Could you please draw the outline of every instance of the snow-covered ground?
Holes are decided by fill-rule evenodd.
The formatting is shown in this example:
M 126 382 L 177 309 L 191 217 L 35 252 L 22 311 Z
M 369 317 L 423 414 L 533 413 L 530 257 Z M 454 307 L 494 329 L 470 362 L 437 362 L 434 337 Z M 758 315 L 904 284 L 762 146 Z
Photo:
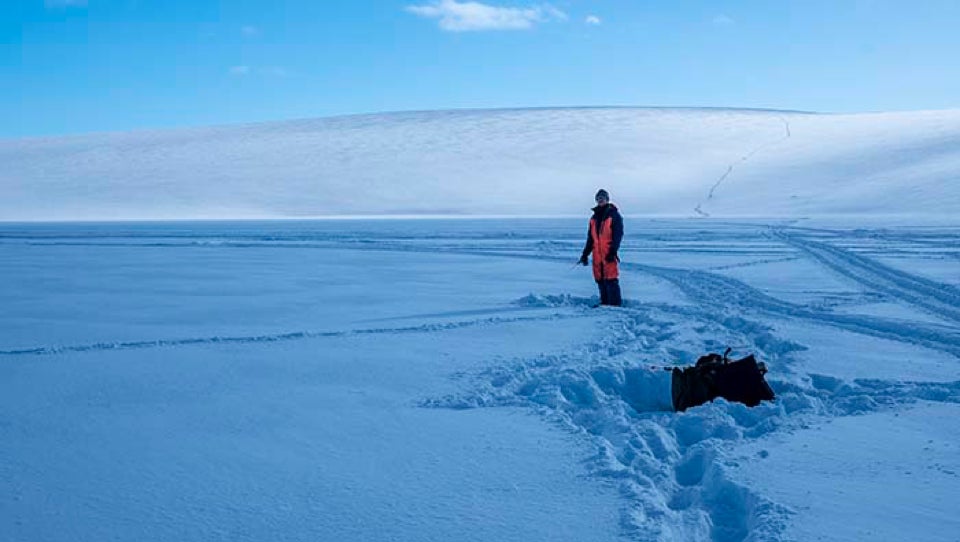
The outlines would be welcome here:
M 0 541 L 402 540 L 406 541 L 805 540 L 960 540 L 960 232 L 957 222 L 892 224 L 875 219 L 819 221 L 791 220 L 638 219 L 627 217 L 622 259 L 625 307 L 591 309 L 596 290 L 587 268 L 573 266 L 584 240 L 586 216 L 575 220 L 429 220 L 0 224 Z M 685 363 L 728 346 L 766 361 L 778 400 L 752 409 L 720 401 L 677 414 L 669 411 L 667 373 L 650 367 Z M 943 200 L 933 211 L 956 209 L 956 182 L 949 186 L 917 184 L 917 201 Z M 925 130 L 899 126 L 918 142 Z M 445 201 L 440 185 L 430 205 Z M 589 201 L 593 185 L 577 194 Z
M 523 541 L 960 540 L 960 222 L 960 111 L 831 115 L 759 110 L 590 108 L 400 113 L 196 129 L 0 141 L 0 341 L 0 541 L 431 540 Z M 751 409 L 721 401 L 676 414 L 670 411 L 668 373 L 655 367 L 692 363 L 699 355 L 729 347 L 767 362 L 777 401 Z M 589 270 L 574 265 L 582 246 L 591 196 L 602 185 L 627 215 L 622 277 L 626 307 L 591 309 L 596 296 Z M 498 215 L 491 219 L 371 220 L 371 215 Z M 196 221 L 207 218 L 289 218 L 360 214 L 364 220 Z M 122 219 L 134 222 L 48 222 Z

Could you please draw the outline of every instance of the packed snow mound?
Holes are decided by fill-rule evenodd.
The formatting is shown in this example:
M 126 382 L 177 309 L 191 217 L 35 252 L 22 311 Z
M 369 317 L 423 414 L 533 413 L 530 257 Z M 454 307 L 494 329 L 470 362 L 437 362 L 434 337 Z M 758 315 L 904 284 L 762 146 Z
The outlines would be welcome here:
M 279 218 L 357 215 L 581 215 L 597 187 L 606 187 L 626 215 L 806 217 L 840 215 L 954 215 L 960 211 L 960 111 L 947 111 L 834 115 L 759 110 L 612 108 L 571 108 L 563 109 L 479 110 L 378 114 L 234 126 L 7 140 L 0 142 L 0 220 Z

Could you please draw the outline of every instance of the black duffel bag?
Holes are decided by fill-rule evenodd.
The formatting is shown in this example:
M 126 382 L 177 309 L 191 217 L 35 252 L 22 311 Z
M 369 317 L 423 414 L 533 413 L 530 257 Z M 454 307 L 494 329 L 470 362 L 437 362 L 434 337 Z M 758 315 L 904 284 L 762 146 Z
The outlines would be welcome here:
M 700 357 L 694 367 L 672 368 L 672 399 L 674 410 L 680 411 L 712 401 L 720 396 L 729 401 L 739 402 L 751 407 L 758 405 L 762 401 L 775 399 L 775 394 L 763 377 L 767 371 L 765 364 L 757 362 L 752 354 L 738 360 L 728 360 L 729 349 L 722 355 L 713 353 Z

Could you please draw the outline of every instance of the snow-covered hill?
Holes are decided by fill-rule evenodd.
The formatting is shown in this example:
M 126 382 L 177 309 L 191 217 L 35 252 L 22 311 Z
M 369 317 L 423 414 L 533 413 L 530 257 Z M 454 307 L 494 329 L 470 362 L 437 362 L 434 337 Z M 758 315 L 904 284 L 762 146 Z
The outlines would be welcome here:
M 579 215 L 590 205 L 595 188 L 606 187 L 628 215 L 714 216 L 954 215 L 960 212 L 960 190 L 949 188 L 960 180 L 960 111 L 830 115 L 757 110 L 581 108 L 575 109 L 490 110 L 380 114 L 235 126 L 0 141 L 0 220 L 29 220 L 301 217 L 343 215 Z

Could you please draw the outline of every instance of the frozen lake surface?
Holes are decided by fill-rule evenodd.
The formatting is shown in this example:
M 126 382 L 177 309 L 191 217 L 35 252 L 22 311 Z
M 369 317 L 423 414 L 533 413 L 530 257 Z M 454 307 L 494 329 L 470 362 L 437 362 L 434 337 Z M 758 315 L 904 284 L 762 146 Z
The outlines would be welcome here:
M 960 465 L 960 226 L 792 221 L 651 220 L 627 217 L 622 257 L 624 308 L 592 308 L 597 292 L 588 269 L 574 266 L 586 236 L 586 220 L 377 220 L 0 224 L 0 541 L 394 540 L 415 541 L 792 540 L 957 540 Z M 652 367 L 691 363 L 701 354 L 726 348 L 766 361 L 777 400 L 752 409 L 721 401 L 676 414 L 670 411 L 667 373 Z

